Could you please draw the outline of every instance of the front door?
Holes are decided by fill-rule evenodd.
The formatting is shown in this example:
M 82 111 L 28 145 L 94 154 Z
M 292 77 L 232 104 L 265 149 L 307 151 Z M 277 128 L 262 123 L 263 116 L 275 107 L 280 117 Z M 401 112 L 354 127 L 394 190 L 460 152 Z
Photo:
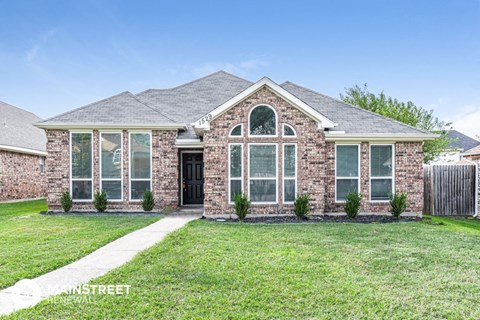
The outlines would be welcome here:
M 203 153 L 182 153 L 183 172 L 182 183 L 183 200 L 183 204 L 204 204 L 204 186 L 203 163 Z

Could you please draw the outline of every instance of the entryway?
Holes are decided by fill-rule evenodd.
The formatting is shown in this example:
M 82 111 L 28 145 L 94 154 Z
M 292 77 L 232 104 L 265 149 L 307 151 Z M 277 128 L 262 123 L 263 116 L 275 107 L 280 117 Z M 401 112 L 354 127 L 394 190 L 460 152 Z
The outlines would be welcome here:
M 197 152 L 188 152 L 185 151 L 181 153 L 182 158 L 182 205 L 200 205 L 204 203 L 204 181 L 203 158 L 203 153 Z

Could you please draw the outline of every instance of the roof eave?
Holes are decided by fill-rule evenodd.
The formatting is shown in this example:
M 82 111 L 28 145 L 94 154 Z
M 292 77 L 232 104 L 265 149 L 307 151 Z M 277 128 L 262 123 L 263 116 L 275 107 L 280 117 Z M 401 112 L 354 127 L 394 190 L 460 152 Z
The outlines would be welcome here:
M 0 150 L 1 150 L 18 153 L 35 155 L 42 156 L 47 156 L 47 152 L 28 148 L 19 147 L 3 145 L 0 145 Z
M 333 134 L 325 133 L 325 140 L 328 141 L 406 141 L 417 142 L 433 140 L 439 137 L 439 134 Z
M 85 130 L 90 129 L 122 129 L 129 130 L 146 129 L 167 130 L 171 130 L 186 129 L 186 124 L 140 124 L 118 123 L 58 123 L 38 123 L 34 125 L 39 128 L 46 129 L 63 129 L 68 130 L 81 129 Z

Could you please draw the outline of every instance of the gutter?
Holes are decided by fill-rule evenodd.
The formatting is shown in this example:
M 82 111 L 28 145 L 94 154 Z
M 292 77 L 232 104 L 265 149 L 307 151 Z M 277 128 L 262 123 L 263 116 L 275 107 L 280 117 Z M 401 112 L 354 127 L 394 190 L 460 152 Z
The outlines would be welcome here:
M 18 153 L 34 155 L 43 156 L 47 156 L 47 152 L 43 151 L 26 148 L 3 145 L 0 145 L 0 150 L 1 150 Z
M 380 134 L 376 135 L 366 134 L 344 134 L 340 132 L 336 133 L 325 132 L 325 140 L 328 141 L 420 141 L 433 140 L 439 137 L 439 134 Z
M 45 123 L 37 123 L 33 126 L 44 129 L 62 129 L 66 130 L 79 129 L 120 129 L 125 130 L 134 129 L 132 130 L 141 129 L 168 130 L 176 130 L 181 129 L 186 130 L 186 125 L 182 124 L 139 124 L 117 123 L 114 124 L 110 123 L 84 123 L 80 124 L 76 123 L 55 123 L 51 124 Z

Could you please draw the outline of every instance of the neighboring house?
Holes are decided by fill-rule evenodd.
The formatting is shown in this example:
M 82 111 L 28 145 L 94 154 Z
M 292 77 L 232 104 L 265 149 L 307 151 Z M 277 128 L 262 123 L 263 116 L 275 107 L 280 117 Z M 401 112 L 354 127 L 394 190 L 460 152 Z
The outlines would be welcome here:
M 37 198 L 46 196 L 47 181 L 45 174 L 46 140 L 45 132 L 32 124 L 42 120 L 34 114 L 2 102 L 0 102 L 0 201 Z
M 454 164 L 462 159 L 462 153 L 475 147 L 480 145 L 480 141 L 472 138 L 455 130 L 449 130 L 448 133 L 449 144 L 447 146 L 446 150 L 442 153 L 433 161 L 429 164 Z
M 183 205 L 204 205 L 205 214 L 218 214 L 232 211 L 232 195 L 241 192 L 247 194 L 252 203 L 251 213 L 292 212 L 295 195 L 307 193 L 311 196 L 311 209 L 317 213 L 343 211 L 343 202 L 348 191 L 358 190 L 363 194 L 362 211 L 388 211 L 388 196 L 396 190 L 408 192 L 408 211 L 422 212 L 423 196 L 422 143 L 437 136 L 350 105 L 290 82 L 279 85 L 265 77 L 254 83 L 221 71 L 171 89 L 152 89 L 136 94 L 125 92 L 40 122 L 37 126 L 45 129 L 48 139 L 47 149 L 48 201 L 50 210 L 60 210 L 60 193 L 71 190 L 74 200 L 74 210 L 93 210 L 92 201 L 95 190 L 103 189 L 107 192 L 110 210 L 139 210 L 143 192 L 147 189 L 153 190 L 158 208 Z

